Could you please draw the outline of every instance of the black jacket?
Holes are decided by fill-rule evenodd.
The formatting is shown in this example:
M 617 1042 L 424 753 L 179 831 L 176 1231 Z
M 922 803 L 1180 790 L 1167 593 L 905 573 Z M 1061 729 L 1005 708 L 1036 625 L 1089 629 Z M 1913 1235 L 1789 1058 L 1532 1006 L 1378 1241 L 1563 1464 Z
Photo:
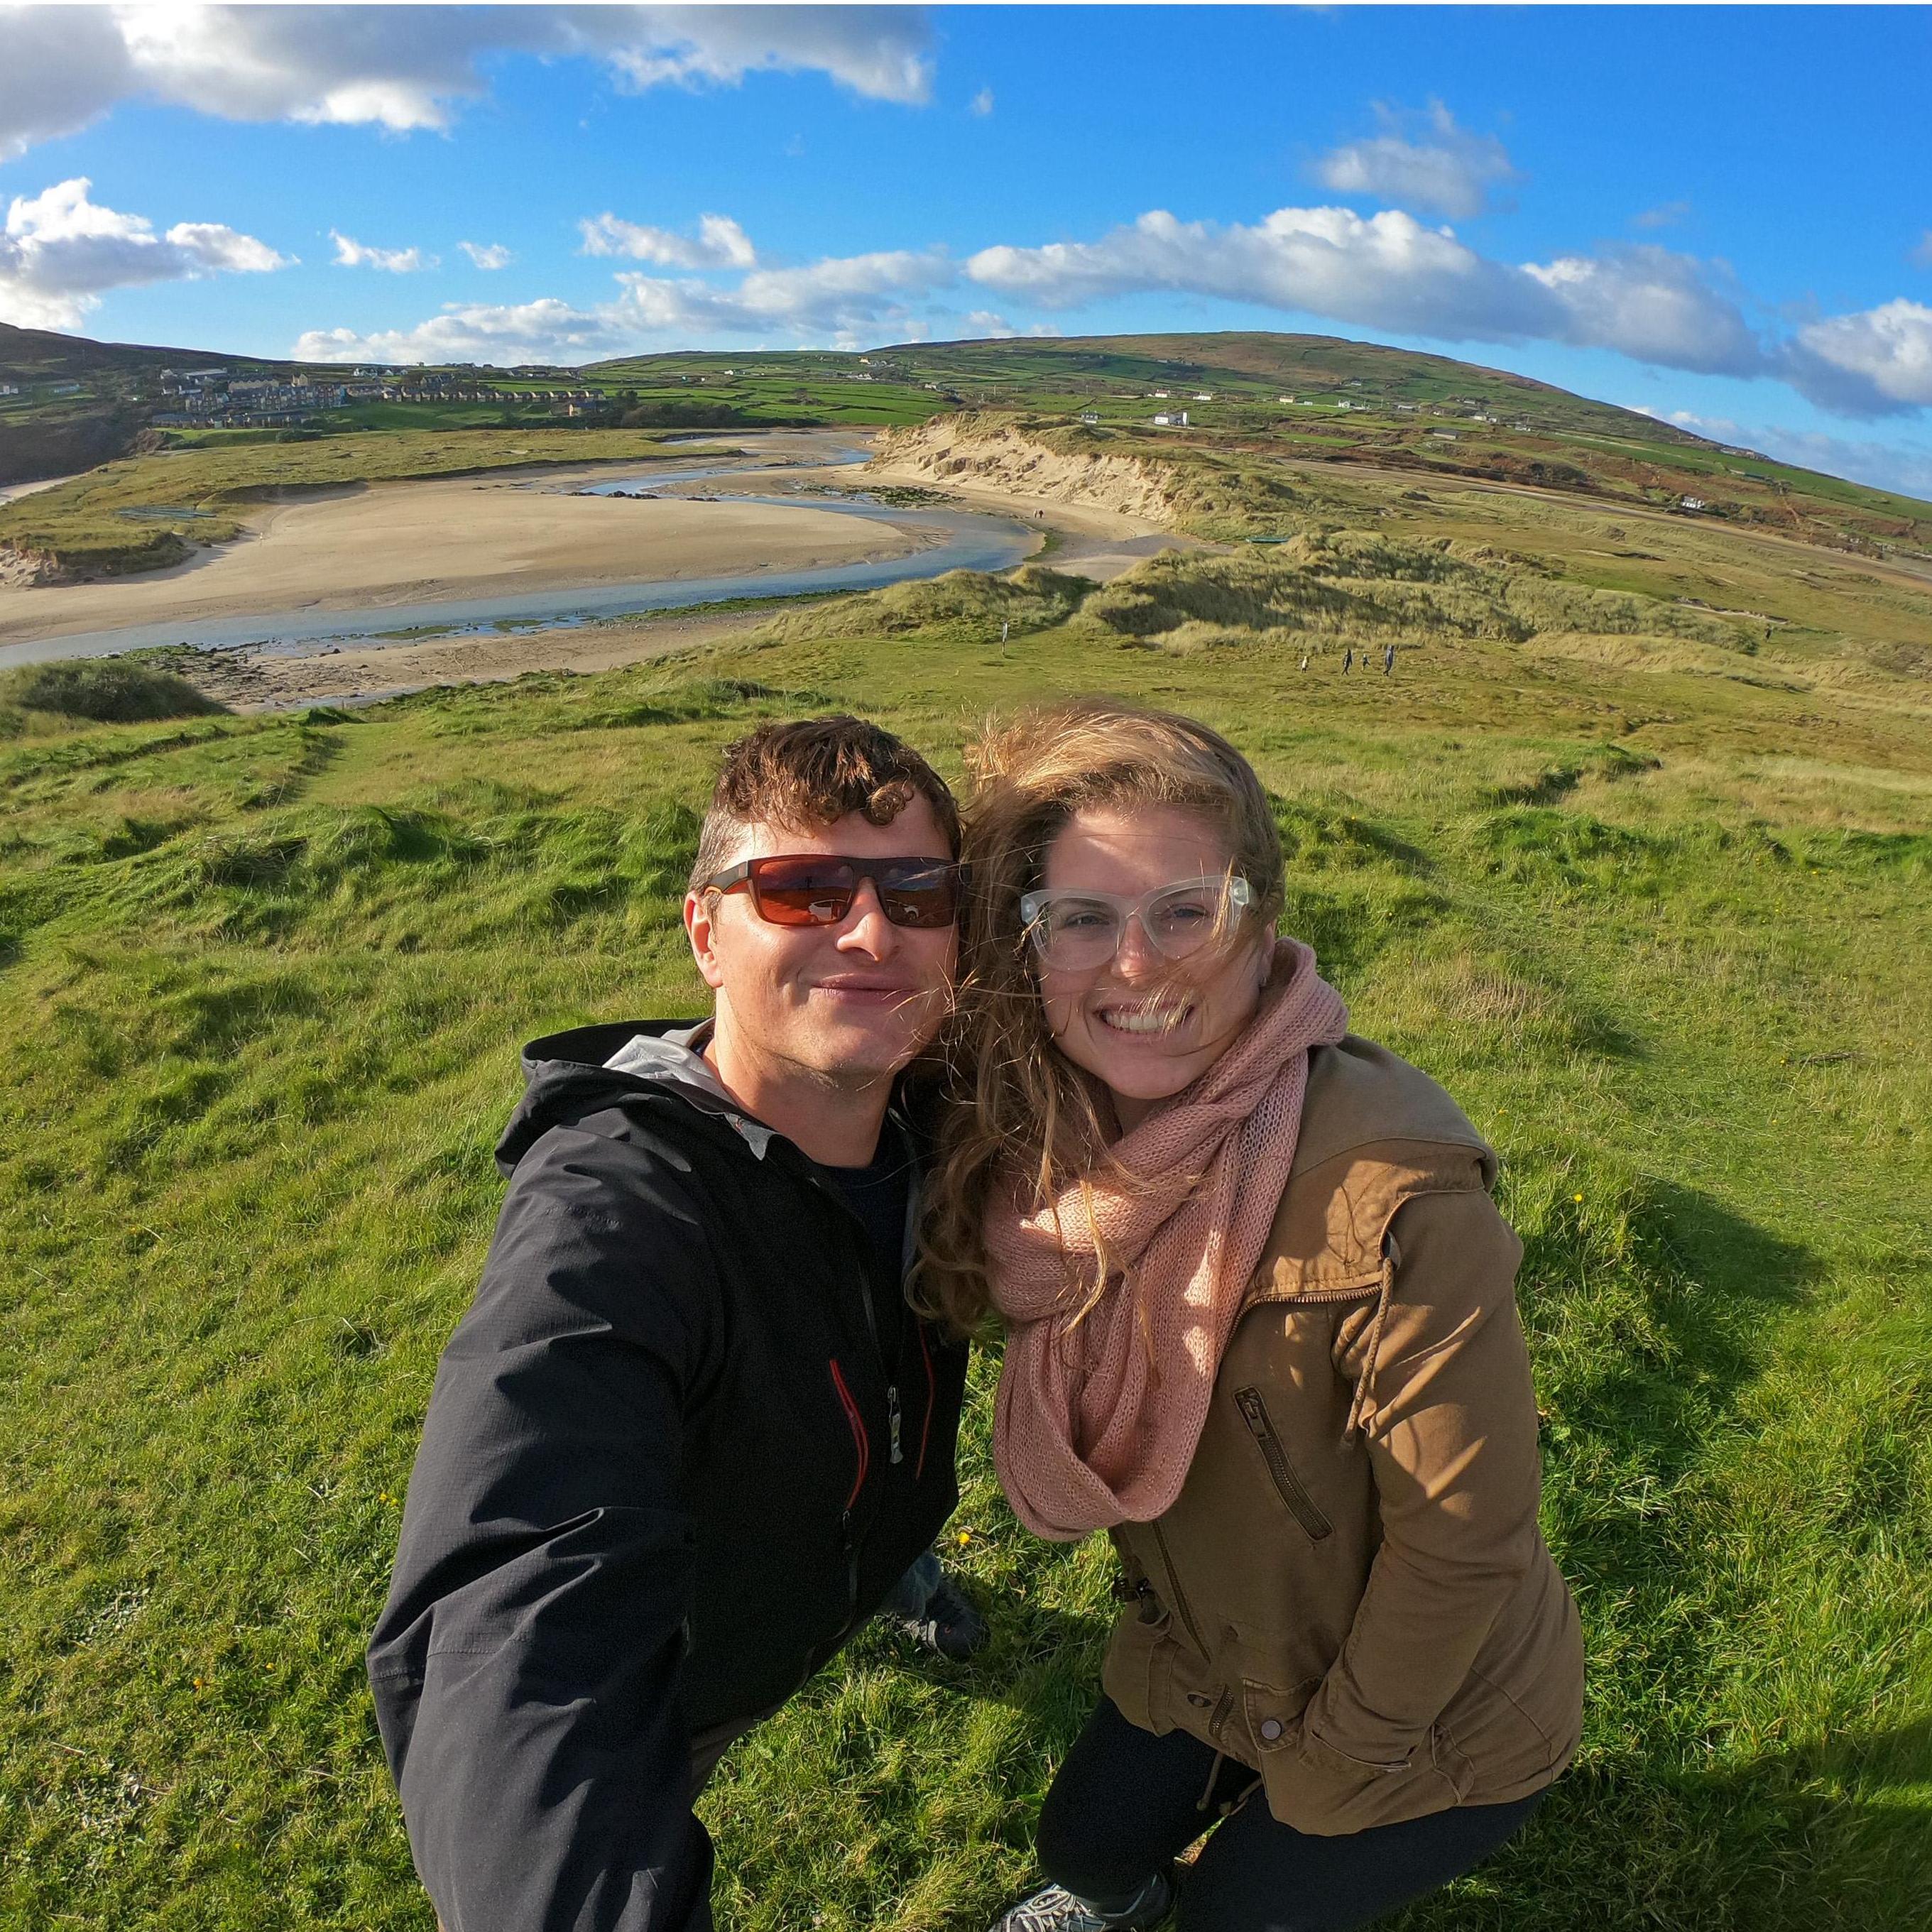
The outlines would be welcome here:
M 863 1228 L 792 1142 L 736 1112 L 698 1057 L 667 1040 L 672 1023 L 584 1028 L 525 1049 L 528 1089 L 497 1150 L 512 1180 L 476 1298 L 442 1354 L 410 1491 L 391 1594 L 368 1654 L 380 1724 L 419 1873 L 450 1932 L 704 1932 L 710 1927 L 710 1843 L 689 1808 L 691 1735 L 782 1702 L 831 1657 L 932 1541 L 956 1502 L 953 1462 L 965 1353 L 904 1312 L 895 1361 L 882 1358 Z M 602 1064 L 639 1036 L 628 1073 Z M 896 1105 L 885 1132 L 911 1131 Z

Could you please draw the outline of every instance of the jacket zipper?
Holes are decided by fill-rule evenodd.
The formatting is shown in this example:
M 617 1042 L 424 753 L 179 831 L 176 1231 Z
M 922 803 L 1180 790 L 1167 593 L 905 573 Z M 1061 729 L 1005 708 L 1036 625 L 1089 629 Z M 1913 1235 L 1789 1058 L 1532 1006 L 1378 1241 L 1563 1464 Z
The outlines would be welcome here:
M 930 1436 L 932 1423 L 936 1405 L 936 1376 L 923 1321 L 914 1316 L 927 1387 L 928 1399 L 921 1432 L 919 1454 L 915 1469 L 915 1482 L 922 1480 Z
M 1197 1651 L 1205 1658 L 1209 1653 L 1186 1601 L 1163 1532 L 1158 1521 L 1148 1524 L 1157 1545 L 1172 1596 L 1172 1606 L 1188 1633 Z
M 886 1396 L 889 1428 L 889 1462 L 896 1466 L 904 1462 L 902 1439 L 902 1400 L 893 1365 L 889 1365 L 886 1360 L 874 1309 L 868 1269 L 861 1262 L 862 1308 L 874 1355 L 887 1383 Z M 852 1218 L 850 1210 L 826 1189 L 821 1188 L 849 1222 Z M 915 1204 L 909 1198 L 908 1226 Z M 916 1320 L 908 1309 L 906 1318 Z
M 870 1455 L 869 1442 L 862 1415 L 845 1381 L 838 1362 L 833 1358 L 830 1362 L 830 1375 L 854 1438 L 856 1455 L 856 1474 L 842 1514 L 842 1534 L 848 1569 L 848 1608 L 856 1609 L 859 1594 L 858 1548 L 853 1532 L 853 1510 L 861 1494 L 869 1468 Z
M 1235 1399 L 1245 1422 L 1256 1438 L 1277 1492 L 1312 1541 L 1318 1542 L 1331 1534 L 1332 1525 L 1318 1507 L 1295 1472 L 1270 1420 L 1260 1389 L 1252 1386 L 1238 1390 Z

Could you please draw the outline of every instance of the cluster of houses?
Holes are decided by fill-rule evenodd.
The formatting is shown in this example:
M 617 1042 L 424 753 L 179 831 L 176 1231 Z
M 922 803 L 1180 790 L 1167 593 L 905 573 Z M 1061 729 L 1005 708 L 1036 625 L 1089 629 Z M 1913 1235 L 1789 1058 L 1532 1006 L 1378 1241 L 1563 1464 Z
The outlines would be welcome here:
M 601 392 L 590 389 L 501 389 L 472 374 L 404 375 L 399 369 L 358 367 L 348 380 L 339 382 L 317 381 L 301 372 L 290 378 L 235 376 L 225 368 L 160 371 L 158 386 L 176 406 L 153 415 L 150 421 L 158 427 L 266 427 L 298 424 L 315 413 L 368 402 L 419 403 L 456 401 L 548 404 L 554 412 L 574 417 L 595 413 L 604 405 Z

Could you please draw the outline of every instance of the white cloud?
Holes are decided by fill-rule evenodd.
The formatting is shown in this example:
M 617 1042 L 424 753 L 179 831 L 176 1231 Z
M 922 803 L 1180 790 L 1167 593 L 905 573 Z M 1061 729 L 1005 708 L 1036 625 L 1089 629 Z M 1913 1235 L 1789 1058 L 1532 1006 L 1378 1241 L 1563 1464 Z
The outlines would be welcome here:
M 1567 311 L 1567 321 L 1558 338 L 1582 346 L 1607 347 L 1637 359 L 1675 368 L 1741 376 L 1756 373 L 1764 362 L 1761 344 L 1735 302 L 1714 286 L 1703 264 L 1652 244 L 1613 250 L 1601 256 L 1564 256 L 1544 265 L 1526 264 L 1523 272 L 1555 295 Z
M 580 221 L 584 253 L 591 256 L 626 256 L 662 266 L 687 268 L 752 268 L 756 262 L 755 250 L 740 225 L 730 218 L 715 214 L 701 214 L 696 237 L 683 236 L 664 229 L 626 221 L 608 212 Z
M 425 259 L 418 247 L 398 250 L 364 244 L 335 230 L 330 230 L 330 236 L 335 246 L 334 265 L 349 267 L 367 267 L 395 274 L 415 273 L 435 265 L 435 257 Z
M 8 52 L 0 83 L 0 159 L 85 125 L 120 100 L 139 94 L 230 119 L 378 125 L 396 131 L 447 128 L 461 106 L 488 91 L 479 63 L 499 52 L 596 59 L 625 88 L 736 85 L 752 71 L 816 72 L 865 97 L 916 104 L 930 97 L 932 29 L 922 10 L 856 6 L 504 6 L 501 7 L 132 5 L 0 8 L 0 37 Z
M 976 116 L 988 116 L 993 112 L 994 106 L 994 96 L 990 87 L 982 87 L 972 98 L 969 104 L 969 111 Z
M 451 304 L 435 316 L 406 329 L 359 332 L 345 328 L 307 332 L 298 339 L 291 353 L 305 362 L 353 364 L 370 362 L 400 364 L 464 362 L 512 364 L 522 362 L 572 363 L 616 352 L 632 344 L 619 318 L 608 310 L 581 310 L 554 298 L 514 304 Z
M 1493 189 L 1520 178 L 1500 140 L 1460 128 L 1447 106 L 1436 100 L 1420 117 L 1379 106 L 1376 109 L 1384 131 L 1378 136 L 1341 146 L 1315 164 L 1316 177 L 1334 192 L 1427 208 L 1462 219 L 1482 213 Z
M 1483 260 L 1444 229 L 1429 228 L 1400 210 L 1363 217 L 1343 208 L 1279 209 L 1254 226 L 1184 222 L 1157 210 L 1094 242 L 987 248 L 970 258 L 966 271 L 977 282 L 1053 308 L 1140 291 L 1162 290 L 1204 295 L 1452 339 L 1518 338 L 1547 332 L 1561 317 L 1559 307 L 1544 289 L 1516 270 Z
M 1903 298 L 1862 312 L 1826 318 L 1802 326 L 1784 351 L 1786 378 L 1814 400 L 1838 413 L 1868 418 L 1932 406 L 1932 308 Z
M 957 268 L 942 250 L 890 251 L 825 260 L 799 268 L 756 270 L 745 275 L 735 290 L 724 290 L 692 280 L 672 280 L 628 272 L 617 278 L 626 291 L 622 300 L 642 327 L 652 332 L 788 333 L 841 337 L 881 325 L 908 325 L 914 318 L 905 303 L 956 280 Z
M 578 9 L 580 32 L 596 38 L 612 66 L 634 86 L 736 85 L 752 70 L 820 71 L 862 96 L 913 105 L 929 99 L 932 78 L 931 31 L 922 9 L 863 5 L 701 6 Z
M 479 244 L 466 240 L 458 242 L 458 247 L 469 259 L 474 267 L 480 270 L 494 272 L 506 268 L 514 259 L 512 251 L 506 246 L 499 244 Z
M 110 289 L 227 272 L 265 272 L 291 265 L 292 260 L 256 239 L 219 224 L 181 222 L 157 236 L 148 218 L 123 214 L 91 201 L 89 180 L 78 177 L 50 187 L 37 196 L 13 199 L 0 238 L 0 319 L 21 326 L 72 330 Z
M 620 291 L 614 299 L 585 309 L 550 297 L 519 304 L 448 304 L 437 315 L 407 328 L 364 332 L 343 328 L 308 331 L 291 352 L 298 359 L 335 362 L 579 362 L 638 348 L 655 339 L 731 334 L 843 347 L 930 334 L 932 317 L 910 305 L 957 279 L 957 267 L 942 250 L 885 252 L 742 274 L 735 288 L 721 288 L 697 278 L 664 278 L 626 271 L 616 276 Z
M 1546 340 L 1605 347 L 1676 367 L 1749 374 L 1762 367 L 1762 353 L 1735 303 L 1712 286 L 1700 263 L 1652 246 L 1522 267 L 1482 257 L 1445 227 L 1429 227 L 1400 209 L 1364 218 L 1343 208 L 1280 208 L 1253 226 L 1186 223 L 1157 210 L 1096 242 L 986 248 L 968 260 L 966 272 L 983 285 L 1054 308 L 1130 293 L 1162 290 L 1217 297 L 1448 341 Z

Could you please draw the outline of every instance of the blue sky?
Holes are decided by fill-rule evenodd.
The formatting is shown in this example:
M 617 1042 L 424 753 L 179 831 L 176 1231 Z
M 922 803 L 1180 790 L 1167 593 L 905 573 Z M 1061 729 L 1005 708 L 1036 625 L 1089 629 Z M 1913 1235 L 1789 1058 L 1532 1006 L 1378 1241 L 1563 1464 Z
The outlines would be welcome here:
M 1861 478 L 1932 495 L 1932 16 L 1922 8 L 118 8 L 0 7 L 0 319 L 111 338 L 340 360 L 584 361 L 629 350 L 851 346 L 985 334 L 1253 328 L 1329 333 L 1436 350 L 1507 368 Z

